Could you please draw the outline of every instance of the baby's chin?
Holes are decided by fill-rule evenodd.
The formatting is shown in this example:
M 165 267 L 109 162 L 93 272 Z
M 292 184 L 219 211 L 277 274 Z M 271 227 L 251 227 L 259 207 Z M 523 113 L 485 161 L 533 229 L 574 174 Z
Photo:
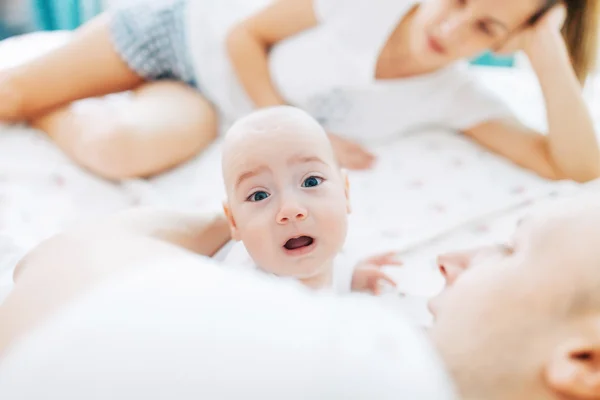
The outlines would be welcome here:
M 331 272 L 332 268 L 329 266 L 324 267 L 322 263 L 318 265 L 306 268 L 298 268 L 298 265 L 289 266 L 288 268 L 278 268 L 276 272 L 271 272 L 279 277 L 286 278 L 291 278 L 301 280 L 315 279 Z
M 283 279 L 293 279 L 303 283 L 308 286 L 316 288 L 325 287 L 332 284 L 332 270 L 333 270 L 331 262 L 321 262 L 312 264 L 296 263 L 290 263 L 282 268 L 280 264 L 272 268 L 259 267 L 259 269 L 265 272 L 276 276 Z

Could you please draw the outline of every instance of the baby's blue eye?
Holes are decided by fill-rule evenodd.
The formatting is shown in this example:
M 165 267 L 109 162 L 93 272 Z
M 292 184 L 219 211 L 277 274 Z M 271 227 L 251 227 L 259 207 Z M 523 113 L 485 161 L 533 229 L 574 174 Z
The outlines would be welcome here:
M 269 197 L 269 195 L 267 192 L 263 191 L 257 191 L 249 196 L 247 200 L 248 201 L 253 202 L 257 202 L 262 201 Z
M 302 187 L 314 187 L 320 185 L 323 181 L 323 179 L 319 177 L 313 176 L 311 176 L 304 180 L 303 184 L 302 182 Z

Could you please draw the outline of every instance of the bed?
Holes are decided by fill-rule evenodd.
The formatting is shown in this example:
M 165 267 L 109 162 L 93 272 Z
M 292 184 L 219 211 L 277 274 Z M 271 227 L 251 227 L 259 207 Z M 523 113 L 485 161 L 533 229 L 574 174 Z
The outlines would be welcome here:
M 402 254 L 407 266 L 389 271 L 397 279 L 402 290 L 411 295 L 402 299 L 419 319 L 427 319 L 423 300 L 442 284 L 435 268 L 435 253 L 448 248 L 459 248 L 505 239 L 519 215 L 538 202 L 557 196 L 569 196 L 585 190 L 594 190 L 597 184 L 580 185 L 570 182 L 548 182 L 485 151 L 456 133 L 434 130 L 397 137 L 393 142 L 380 144 L 373 149 L 379 159 L 373 171 L 350 173 L 353 211 L 345 254 L 352 260 L 383 250 L 395 250 Z M 61 154 L 43 134 L 22 125 L 0 126 L 0 302 L 10 288 L 12 270 L 17 260 L 38 242 L 71 224 L 103 216 L 132 206 L 146 205 L 187 209 L 219 209 L 223 196 L 222 181 L 216 172 L 220 156 L 218 143 L 185 165 L 152 179 L 109 182 L 85 172 Z M 528 69 L 474 67 L 487 85 L 505 99 L 523 120 L 536 127 L 544 129 L 544 114 L 539 87 Z M 16 64 L 46 49 L 50 49 L 66 40 L 68 33 L 44 33 L 0 43 L 0 68 Z M 596 122 L 600 116 L 600 105 L 595 92 L 598 83 L 592 82 L 586 94 Z M 390 293 L 382 299 L 395 307 L 400 297 Z

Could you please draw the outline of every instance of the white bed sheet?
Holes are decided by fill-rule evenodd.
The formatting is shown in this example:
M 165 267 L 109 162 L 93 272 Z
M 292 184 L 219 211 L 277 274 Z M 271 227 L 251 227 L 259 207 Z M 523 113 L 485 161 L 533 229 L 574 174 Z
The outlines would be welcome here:
M 352 204 L 351 227 L 345 252 L 351 259 L 386 250 L 395 250 L 428 259 L 430 265 L 435 255 L 424 245 L 437 237 L 466 228 L 476 235 L 455 234 L 467 242 L 483 237 L 491 229 L 483 221 L 497 215 L 501 215 L 557 193 L 566 194 L 579 191 L 579 185 L 568 182 L 548 182 L 484 151 L 476 145 L 457 134 L 441 131 L 429 131 L 402 137 L 373 149 L 379 158 L 374 171 L 350 173 Z M 218 143 L 189 163 L 153 179 L 113 183 L 95 177 L 77 167 L 40 133 L 23 126 L 0 127 L 0 302 L 10 285 L 10 276 L 15 263 L 24 253 L 41 240 L 74 223 L 108 214 L 135 205 L 151 205 L 189 209 L 219 208 L 224 196 L 219 170 L 220 153 Z M 515 110 L 534 126 L 543 126 L 543 112 L 536 83 L 527 72 L 480 69 L 480 73 L 490 88 L 506 98 Z M 1 58 L 9 63 L 14 64 L 38 52 L 40 45 L 48 49 L 64 40 L 64 35 L 42 34 L 18 44 L 10 43 L 12 58 Z M 405 278 L 417 292 L 429 286 Z M 428 278 L 432 286 L 438 281 Z

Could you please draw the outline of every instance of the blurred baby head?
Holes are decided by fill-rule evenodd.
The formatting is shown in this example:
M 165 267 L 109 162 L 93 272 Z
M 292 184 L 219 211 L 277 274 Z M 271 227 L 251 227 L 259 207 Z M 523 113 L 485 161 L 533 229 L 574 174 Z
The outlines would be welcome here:
M 347 232 L 347 215 L 350 211 L 349 206 L 347 180 L 338 166 L 330 143 L 322 127 L 306 113 L 293 107 L 281 106 L 257 111 L 236 122 L 226 134 L 223 150 L 222 166 L 227 198 L 224 208 L 230 224 L 233 239 L 242 241 L 256 264 L 265 271 L 276 275 L 307 279 L 318 276 L 330 269 L 332 260 L 342 248 Z
M 436 321 L 430 333 L 455 379 L 464 399 L 506 399 L 517 400 L 600 399 L 600 198 L 596 198 L 564 201 L 539 210 L 525 219 L 519 226 L 512 244 L 441 256 L 437 262 L 446 280 L 446 288 L 429 304 Z

